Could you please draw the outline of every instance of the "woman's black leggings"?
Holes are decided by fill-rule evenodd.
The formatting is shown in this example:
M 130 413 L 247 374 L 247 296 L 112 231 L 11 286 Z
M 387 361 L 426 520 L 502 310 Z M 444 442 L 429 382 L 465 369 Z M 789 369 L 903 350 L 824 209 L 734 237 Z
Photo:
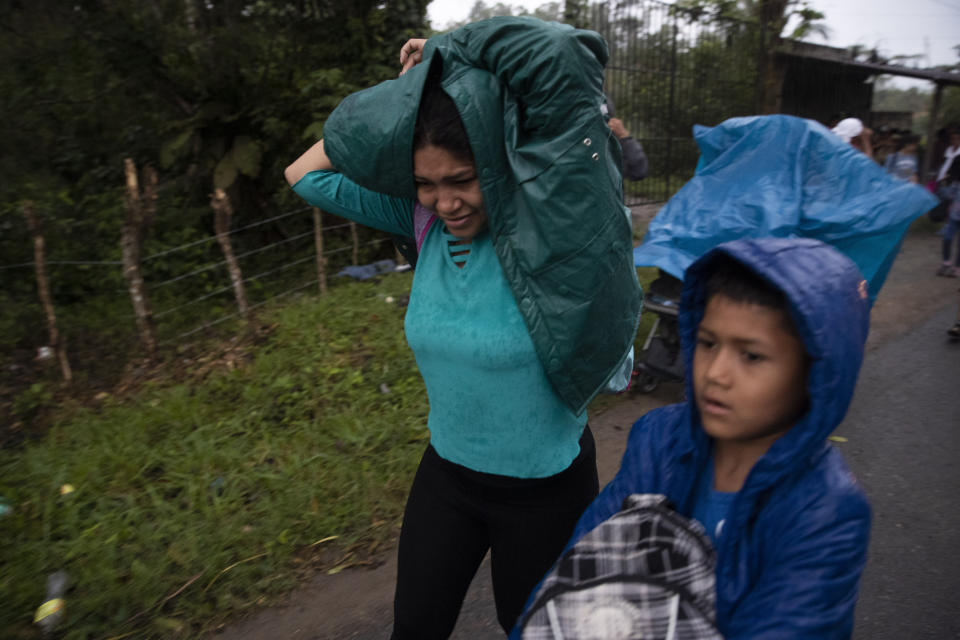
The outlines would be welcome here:
M 595 444 L 588 425 L 580 441 L 581 452 L 566 470 L 546 478 L 525 479 L 481 473 L 442 459 L 430 445 L 424 453 L 407 502 L 398 548 L 398 573 L 394 607 L 395 616 L 392 639 L 444 640 L 451 635 L 467 590 L 488 548 L 491 553 L 491 571 L 498 622 L 508 634 L 534 586 L 539 582 L 561 552 L 581 514 L 598 493 Z

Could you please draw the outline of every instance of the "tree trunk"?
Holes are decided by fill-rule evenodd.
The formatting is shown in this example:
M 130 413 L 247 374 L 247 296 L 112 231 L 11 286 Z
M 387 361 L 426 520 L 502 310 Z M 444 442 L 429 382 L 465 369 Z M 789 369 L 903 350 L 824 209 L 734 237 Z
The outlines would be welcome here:
M 921 184 L 925 184 L 931 179 L 936 178 L 936 173 L 939 169 L 938 163 L 942 158 L 934 158 L 936 134 L 941 107 L 944 85 L 938 82 L 935 86 L 934 94 L 932 100 L 929 116 L 927 135 L 927 147 L 924 154 L 920 176 Z M 932 169 L 934 173 L 930 173 Z
M 785 69 L 781 59 L 773 50 L 768 50 L 767 57 L 763 70 L 763 114 L 775 114 L 780 113 L 782 106 L 782 98 Z
M 195 35 L 197 31 L 196 27 L 197 13 L 196 5 L 194 4 L 194 0 L 184 0 L 184 12 L 187 29 L 191 35 Z
M 69 384 L 72 380 L 72 372 L 66 352 L 65 339 L 59 334 L 56 316 L 52 301 L 48 277 L 46 272 L 45 251 L 45 242 L 34 209 L 33 203 L 29 201 L 23 204 L 23 212 L 27 221 L 28 228 L 33 238 L 34 252 L 34 261 L 39 297 L 47 319 L 48 331 L 48 338 L 51 348 L 55 351 L 64 381 Z
M 357 226 L 355 222 L 351 221 L 349 222 L 352 240 L 353 247 L 352 254 L 352 264 L 357 265 L 359 261 L 358 255 L 359 247 L 359 241 L 358 237 Z
M 587 11 L 587 3 L 582 0 L 564 0 L 563 22 L 569 25 L 579 28 L 588 28 Z
M 121 240 L 123 272 L 134 309 L 136 321 L 142 345 L 149 359 L 155 361 L 157 354 L 157 346 L 150 305 L 146 293 L 140 267 L 142 244 L 146 229 L 152 221 L 156 205 L 156 191 L 157 177 L 155 171 L 149 166 L 144 171 L 145 185 L 142 194 L 139 185 L 136 167 L 132 159 L 128 158 L 124 162 L 126 181 L 126 195 L 125 199 L 126 213 Z
M 215 214 L 215 231 L 217 235 L 217 240 L 224 254 L 231 280 L 240 315 L 249 320 L 249 307 L 245 292 L 241 269 L 232 250 L 229 233 L 233 211 L 229 198 L 223 189 L 216 188 L 211 199 L 211 204 Z
M 781 34 L 786 24 L 786 13 L 790 0 L 761 0 L 759 20 L 761 26 L 762 48 L 765 55 L 765 59 L 761 70 L 762 93 L 763 99 L 762 110 L 763 114 L 775 114 L 780 112 L 782 105 L 782 93 L 785 69 L 778 52 L 782 41 Z
M 327 261 L 324 255 L 324 250 L 322 218 L 321 212 L 319 208 L 313 207 L 313 212 L 316 252 L 317 258 L 316 262 L 317 266 L 319 289 L 321 294 L 327 294 L 326 263 Z

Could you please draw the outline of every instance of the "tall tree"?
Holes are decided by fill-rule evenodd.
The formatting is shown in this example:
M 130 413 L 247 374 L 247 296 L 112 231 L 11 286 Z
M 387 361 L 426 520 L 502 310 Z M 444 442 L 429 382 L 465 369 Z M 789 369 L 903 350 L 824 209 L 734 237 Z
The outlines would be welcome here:
M 811 7 L 808 0 L 682 0 L 677 5 L 709 19 L 733 19 L 755 24 L 759 38 L 756 45 L 759 49 L 761 93 L 762 110 L 767 113 L 777 113 L 780 109 L 780 96 L 783 78 L 783 69 L 777 52 L 784 38 L 799 39 L 815 33 L 826 36 L 828 32 L 823 13 Z
M 226 0 L 218 3 L 193 0 L 9 0 L 0 15 L 0 134 L 5 152 L 0 157 L 0 249 L 3 264 L 30 262 L 32 254 L 19 203 L 30 200 L 43 222 L 51 260 L 119 261 L 125 157 L 157 167 L 159 178 L 156 222 L 143 250 L 179 244 L 213 234 L 209 195 L 216 186 L 231 193 L 238 225 L 266 217 L 295 202 L 282 178 L 282 167 L 318 136 L 329 113 L 347 93 L 397 75 L 397 51 L 407 36 L 424 33 L 427 0 Z M 100 293 L 123 288 L 119 275 L 104 269 L 103 276 L 66 269 L 51 273 L 51 290 L 58 305 L 88 301 Z M 29 299 L 33 293 L 14 270 L 0 270 L 4 295 Z M 150 263 L 156 277 L 188 271 L 191 266 L 160 260 Z M 283 236 L 309 229 L 309 219 L 288 223 L 304 227 L 295 229 L 277 224 L 263 227 L 263 233 Z M 199 247 L 190 258 L 199 262 L 207 257 Z M 19 322 L 14 326 L 33 327 L 35 322 Z M 249 243 L 262 243 L 263 239 L 250 235 Z M 206 286 L 202 276 L 190 282 Z

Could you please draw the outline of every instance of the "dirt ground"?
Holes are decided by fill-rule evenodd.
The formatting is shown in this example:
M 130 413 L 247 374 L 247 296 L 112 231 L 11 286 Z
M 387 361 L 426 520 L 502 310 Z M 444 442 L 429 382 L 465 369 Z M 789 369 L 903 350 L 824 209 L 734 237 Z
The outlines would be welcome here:
M 277 638 L 300 638 L 314 640 L 333 638 L 385 638 L 389 636 L 392 614 L 392 598 L 396 567 L 394 550 L 384 553 L 381 564 L 373 568 L 346 570 L 336 575 L 318 574 L 277 605 L 264 609 L 218 630 L 216 638 L 254 640 L 273 640 Z M 873 308 L 868 350 L 872 350 L 916 326 L 951 300 L 957 300 L 958 279 L 937 278 L 934 274 L 939 261 L 940 238 L 934 234 L 932 226 L 921 220 L 909 233 L 884 287 Z M 589 416 L 597 443 L 597 454 L 601 485 L 609 481 L 617 470 L 630 426 L 640 416 L 651 409 L 680 400 L 682 390 L 679 385 L 661 385 L 653 394 L 645 395 L 631 391 L 601 414 Z M 480 593 L 469 598 L 462 615 L 489 618 L 490 637 L 496 637 L 497 626 L 492 609 L 483 603 L 486 594 Z M 481 576 L 471 590 L 471 595 L 488 588 Z M 461 632 L 453 637 L 468 637 Z

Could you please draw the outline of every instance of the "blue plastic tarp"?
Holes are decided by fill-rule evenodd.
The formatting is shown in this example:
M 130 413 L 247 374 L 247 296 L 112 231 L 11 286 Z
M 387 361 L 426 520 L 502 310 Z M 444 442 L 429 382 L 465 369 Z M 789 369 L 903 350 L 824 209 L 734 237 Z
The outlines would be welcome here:
M 351 277 L 358 280 L 364 280 L 371 279 L 382 274 L 394 271 L 396 268 L 396 264 L 393 260 L 385 259 L 364 265 L 350 265 L 339 271 L 336 275 L 343 277 Z
M 687 267 L 702 254 L 720 243 L 744 237 L 812 237 L 832 245 L 856 262 L 868 284 L 871 304 L 878 293 L 895 258 L 906 229 L 913 220 L 935 206 L 938 201 L 923 188 L 890 176 L 875 162 L 814 121 L 783 115 L 733 118 L 713 128 L 694 126 L 694 136 L 702 153 L 694 177 L 672 197 L 651 222 L 642 244 L 633 251 L 636 266 L 656 266 L 681 279 Z

